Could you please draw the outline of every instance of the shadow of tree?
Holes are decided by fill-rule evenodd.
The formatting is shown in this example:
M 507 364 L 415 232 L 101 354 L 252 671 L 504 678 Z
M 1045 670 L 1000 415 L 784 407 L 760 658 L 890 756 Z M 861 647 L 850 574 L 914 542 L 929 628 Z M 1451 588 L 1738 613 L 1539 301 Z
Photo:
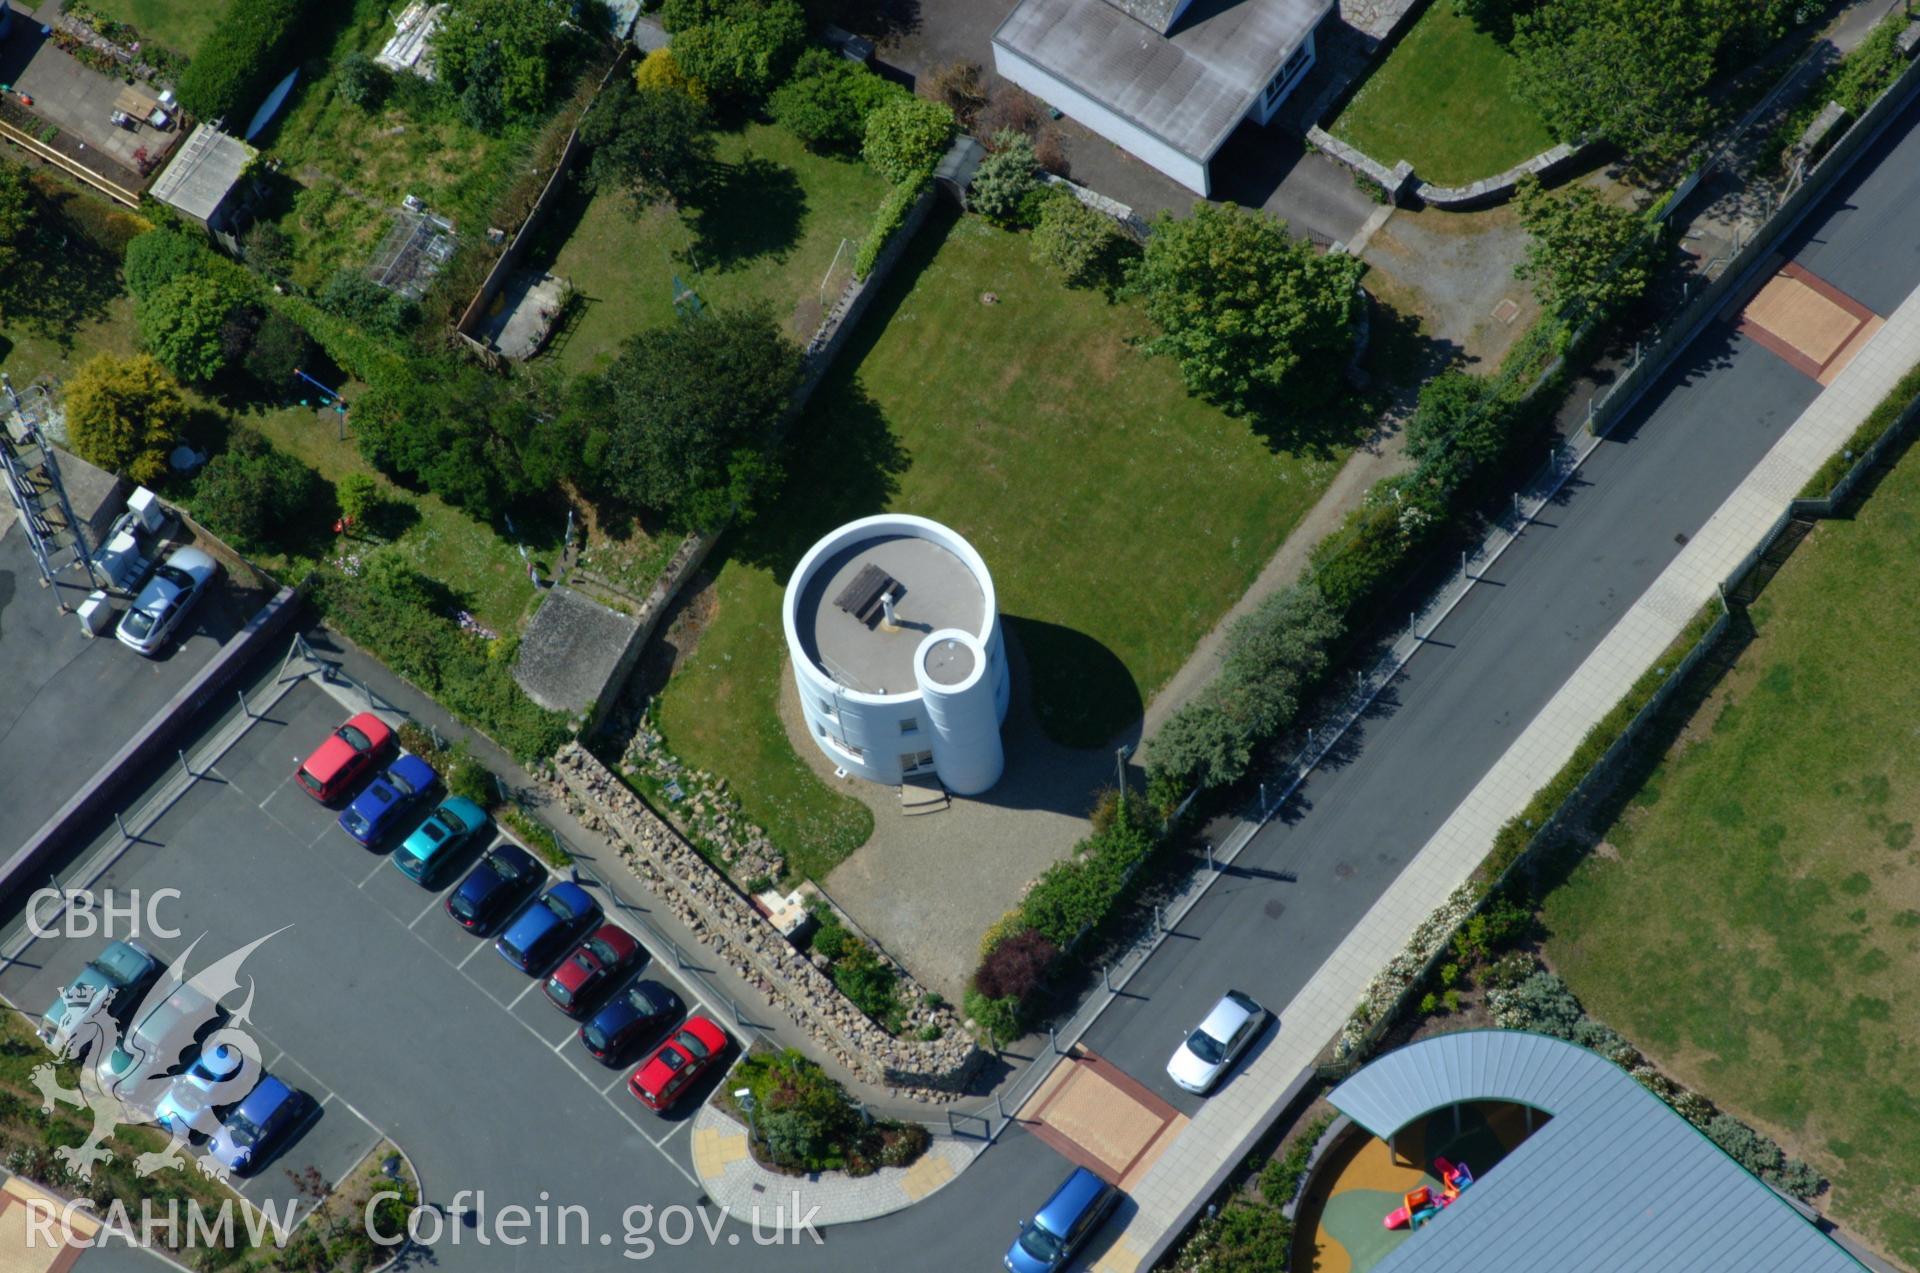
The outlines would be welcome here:
M 122 293 L 119 251 L 95 237 L 95 230 L 69 209 L 68 203 L 82 196 L 65 190 L 50 196 L 46 188 L 37 186 L 39 217 L 28 242 L 17 252 L 13 265 L 0 280 L 0 308 L 14 321 L 69 350 L 77 327 L 106 316 L 108 305 Z
M 805 190 L 792 170 L 772 161 L 750 155 L 735 164 L 720 165 L 702 188 L 687 199 L 687 217 L 695 239 L 687 250 L 690 265 L 697 270 L 725 272 L 760 259 L 782 260 L 799 242 L 808 208 Z

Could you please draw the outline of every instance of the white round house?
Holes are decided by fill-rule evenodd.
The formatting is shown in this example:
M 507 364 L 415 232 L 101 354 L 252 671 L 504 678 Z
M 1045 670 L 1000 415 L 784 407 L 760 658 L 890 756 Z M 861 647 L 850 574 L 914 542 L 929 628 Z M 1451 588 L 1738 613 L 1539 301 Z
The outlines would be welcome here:
M 836 766 L 878 783 L 897 784 L 909 778 L 935 776 L 954 795 L 978 794 L 1000 779 L 1004 757 L 999 730 L 1009 705 L 1009 674 L 993 584 L 982 558 L 958 533 L 927 518 L 885 513 L 848 523 L 816 543 L 796 565 L 782 604 L 785 635 L 807 726 L 816 744 Z

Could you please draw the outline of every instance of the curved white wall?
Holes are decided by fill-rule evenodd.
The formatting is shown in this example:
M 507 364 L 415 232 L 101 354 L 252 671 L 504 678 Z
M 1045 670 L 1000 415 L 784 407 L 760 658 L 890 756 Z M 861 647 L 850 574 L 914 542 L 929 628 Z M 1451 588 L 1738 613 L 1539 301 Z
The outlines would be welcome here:
M 912 775 L 937 775 L 948 790 L 959 795 L 978 794 L 997 782 L 1005 762 L 998 729 L 1009 705 L 1010 683 L 994 588 L 984 561 L 960 535 L 934 520 L 903 514 L 884 514 L 848 523 L 817 542 L 794 569 L 783 602 L 783 627 L 806 723 L 814 742 L 835 765 L 873 781 L 893 785 Z M 943 629 L 923 639 L 913 656 L 915 687 L 909 691 L 877 694 L 850 689 L 836 681 L 816 663 L 802 637 L 797 609 L 812 579 L 824 564 L 864 540 L 901 536 L 920 538 L 946 549 L 961 561 L 976 581 L 984 600 L 979 630 Z M 928 671 L 927 658 L 939 641 L 961 641 L 976 659 L 970 673 L 958 683 L 946 684 Z M 915 770 L 907 766 L 924 755 L 930 759 Z

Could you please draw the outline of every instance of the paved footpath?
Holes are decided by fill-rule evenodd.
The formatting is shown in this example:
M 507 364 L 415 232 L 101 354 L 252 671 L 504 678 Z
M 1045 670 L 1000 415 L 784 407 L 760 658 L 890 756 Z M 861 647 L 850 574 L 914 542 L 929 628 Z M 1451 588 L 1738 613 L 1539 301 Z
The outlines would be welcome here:
M 1901 377 L 1920 360 L 1920 291 L 1901 304 L 1876 336 L 1811 404 L 1554 696 L 1280 1014 L 1281 1031 L 1233 1084 L 1211 1099 L 1130 1193 L 1137 1208 L 1092 1267 L 1112 1271 L 1140 1268 L 1182 1220 L 1197 1190 L 1245 1152 L 1244 1143 L 1282 1107 L 1346 1020 L 1379 967 L 1403 948 L 1414 930 L 1481 863 L 1495 835 L 1569 759 L 1580 740 L 1672 643 L 1738 564 L 1757 546 L 1814 472 L 1839 449 Z

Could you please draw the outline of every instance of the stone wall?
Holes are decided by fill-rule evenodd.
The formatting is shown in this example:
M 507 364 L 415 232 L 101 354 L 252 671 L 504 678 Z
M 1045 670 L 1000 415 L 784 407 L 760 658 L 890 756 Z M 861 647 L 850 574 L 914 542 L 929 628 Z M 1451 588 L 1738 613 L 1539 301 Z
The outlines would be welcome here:
M 943 1036 L 936 1040 L 901 1039 L 887 1033 L 845 998 L 829 977 L 784 939 L 754 907 L 592 754 L 571 743 L 555 757 L 556 795 L 588 829 L 607 837 L 633 872 L 705 945 L 854 1074 L 869 1082 L 886 1085 L 900 1096 L 925 1102 L 957 1097 L 985 1058 L 951 1008 L 912 1007 L 907 1028 L 939 1027 Z
M 1415 175 L 1412 166 L 1403 160 L 1390 169 L 1357 148 L 1339 140 L 1317 125 L 1308 130 L 1306 141 L 1319 152 L 1381 188 L 1389 202 L 1399 206 L 1405 204 Z
M 1151 223 L 1129 206 L 1056 174 L 1043 173 L 1042 178 L 1047 184 L 1068 190 L 1083 204 L 1105 214 L 1115 220 L 1129 235 L 1143 243 L 1151 234 Z
M 1308 142 L 1327 157 L 1381 187 L 1389 201 L 1401 207 L 1416 201 L 1429 206 L 1452 210 L 1465 210 L 1498 204 L 1510 197 L 1519 179 L 1530 174 L 1546 179 L 1575 164 L 1590 148 L 1558 144 L 1497 175 L 1459 187 L 1445 187 L 1419 180 L 1413 166 L 1403 159 L 1391 168 L 1317 126 L 1308 130 Z

